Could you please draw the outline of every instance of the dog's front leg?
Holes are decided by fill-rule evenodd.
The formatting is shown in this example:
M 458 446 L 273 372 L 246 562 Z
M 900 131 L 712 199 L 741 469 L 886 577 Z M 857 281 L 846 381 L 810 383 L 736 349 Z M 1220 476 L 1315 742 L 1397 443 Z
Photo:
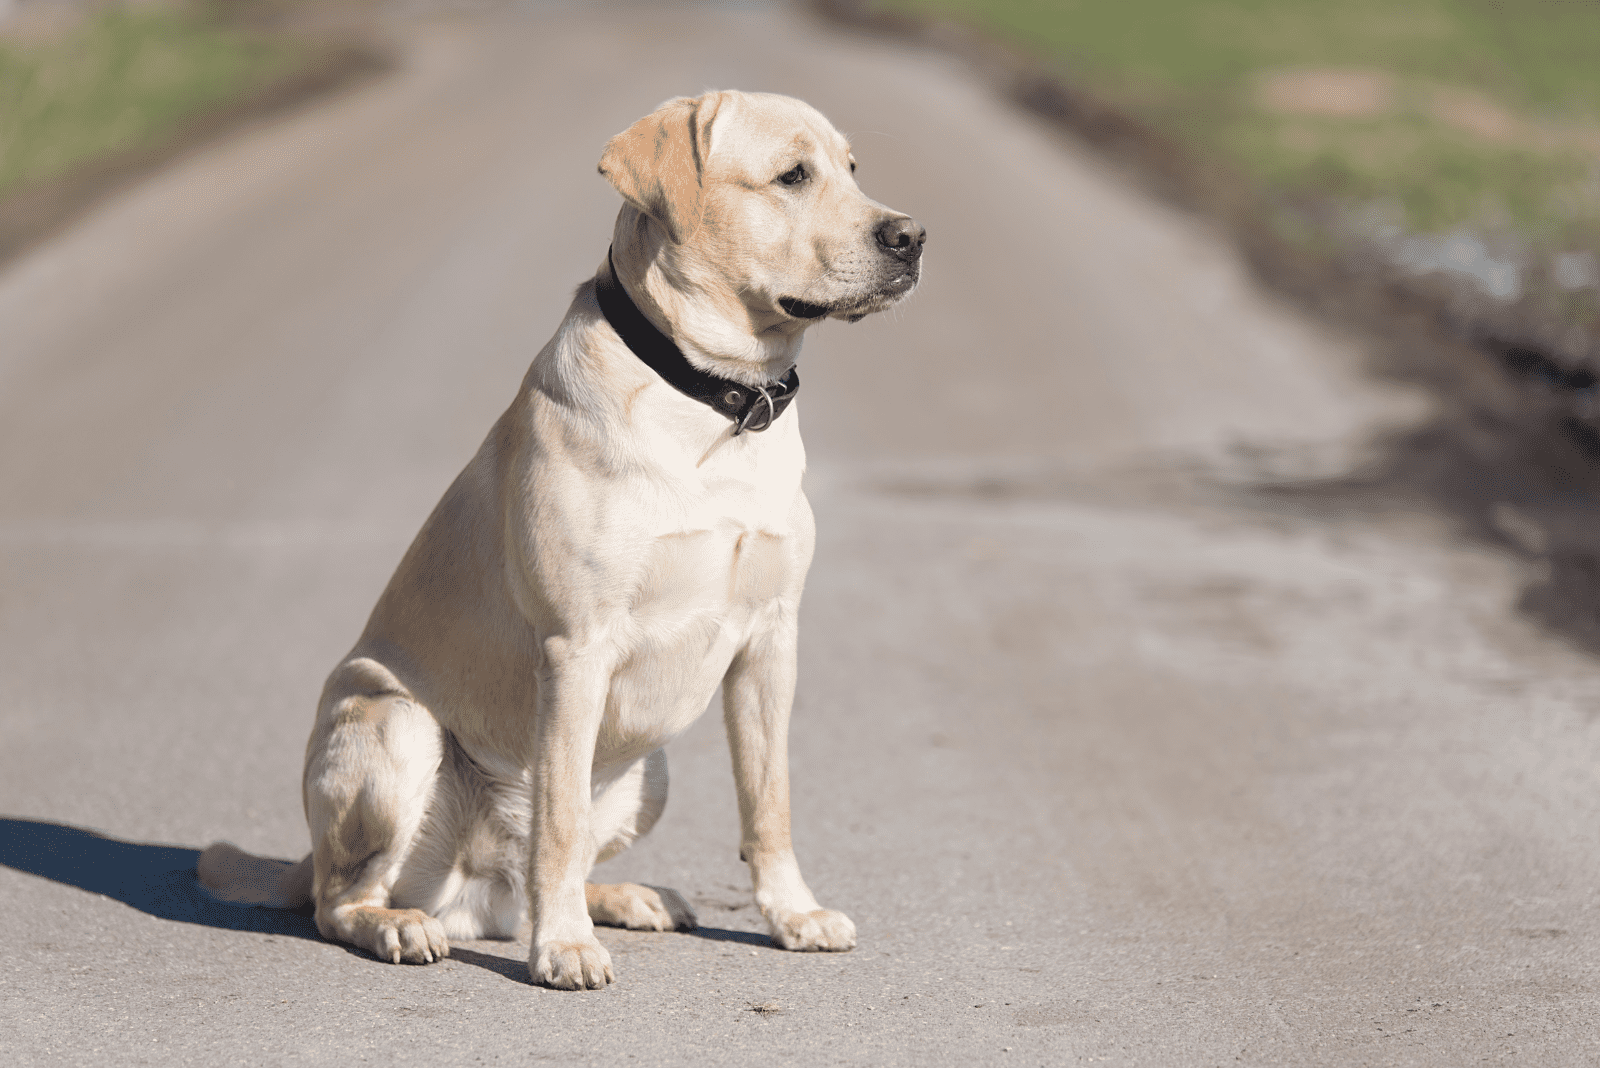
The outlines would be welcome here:
M 785 949 L 844 951 L 856 946 L 854 922 L 840 912 L 821 908 L 803 880 L 791 843 L 787 737 L 796 679 L 796 629 L 792 617 L 756 639 L 735 658 L 723 682 L 724 715 L 733 763 L 742 828 L 741 856 L 750 867 L 757 905 L 770 926 L 774 941 Z
M 591 650 L 575 650 L 566 638 L 552 638 L 545 643 L 545 669 L 541 676 L 533 767 L 533 799 L 527 884 L 533 929 L 528 968 L 535 982 L 561 989 L 600 989 L 614 979 L 609 954 L 596 938 L 586 903 L 585 881 L 596 857 L 591 826 L 591 768 L 612 665 L 610 659 Z

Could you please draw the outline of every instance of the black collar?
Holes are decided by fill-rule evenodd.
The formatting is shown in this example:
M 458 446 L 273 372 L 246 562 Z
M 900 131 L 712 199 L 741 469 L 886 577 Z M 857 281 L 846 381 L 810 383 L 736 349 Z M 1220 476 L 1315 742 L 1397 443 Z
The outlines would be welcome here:
M 643 315 L 620 284 L 608 249 L 608 268 L 596 278 L 596 296 L 603 315 L 631 351 L 677 390 L 733 420 L 735 436 L 747 430 L 757 432 L 767 429 L 792 401 L 799 387 L 798 371 L 792 367 L 778 381 L 753 387 L 704 372 L 692 366 L 676 345 Z

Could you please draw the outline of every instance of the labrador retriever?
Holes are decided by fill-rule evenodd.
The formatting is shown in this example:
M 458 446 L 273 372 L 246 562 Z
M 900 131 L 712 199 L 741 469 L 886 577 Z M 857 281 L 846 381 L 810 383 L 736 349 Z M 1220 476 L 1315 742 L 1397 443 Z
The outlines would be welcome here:
M 454 938 L 515 937 L 531 918 L 530 974 L 552 988 L 601 989 L 614 975 L 594 923 L 657 930 L 693 928 L 694 911 L 671 889 L 586 883 L 591 868 L 651 830 L 667 799 L 665 744 L 699 718 L 720 684 L 741 814 L 741 852 L 774 942 L 789 950 L 851 950 L 857 937 L 850 918 L 820 906 L 802 878 L 790 841 L 787 729 L 796 678 L 797 611 L 814 544 L 813 516 L 800 484 L 805 462 L 793 400 L 803 332 L 827 317 L 853 321 L 898 302 L 917 286 L 925 230 L 860 192 L 849 142 L 819 113 L 801 101 L 770 94 L 717 92 L 669 101 L 609 142 L 598 168 L 624 198 L 609 253 L 596 278 L 580 286 L 555 336 L 535 357 L 517 396 L 416 536 L 352 650 L 327 681 L 307 748 L 302 792 L 314 850 L 296 866 L 260 859 L 218 842 L 201 856 L 200 881 L 220 898 L 286 908 L 312 901 L 320 933 L 395 963 L 440 960 Z

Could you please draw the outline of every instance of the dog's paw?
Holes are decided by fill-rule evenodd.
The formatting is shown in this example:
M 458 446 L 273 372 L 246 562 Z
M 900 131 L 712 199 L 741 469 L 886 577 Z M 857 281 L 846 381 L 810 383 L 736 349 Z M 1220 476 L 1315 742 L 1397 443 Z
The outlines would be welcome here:
M 378 958 L 396 964 L 405 963 L 431 963 L 448 957 L 450 948 L 440 921 L 416 908 L 396 910 L 383 910 L 384 915 L 374 924 L 372 950 Z
M 535 945 L 530 955 L 529 970 L 535 982 L 556 989 L 600 989 L 614 980 L 609 952 L 593 938 L 583 942 L 550 942 Z
M 854 948 L 857 940 L 855 926 L 847 916 L 834 910 L 820 909 L 810 912 L 793 912 L 771 917 L 774 942 L 786 950 L 843 952 Z
M 691 906 L 677 891 L 667 888 L 626 883 L 606 885 L 589 884 L 585 887 L 589 915 L 593 923 L 639 930 L 693 930 L 697 925 L 697 918 Z

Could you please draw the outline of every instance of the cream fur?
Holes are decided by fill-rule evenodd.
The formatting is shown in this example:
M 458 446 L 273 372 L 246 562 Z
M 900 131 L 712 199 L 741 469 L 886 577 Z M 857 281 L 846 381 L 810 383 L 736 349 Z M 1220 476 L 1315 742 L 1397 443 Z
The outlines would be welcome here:
M 537 981 L 561 988 L 598 988 L 613 978 L 608 952 L 593 936 L 594 922 L 659 929 L 693 927 L 694 913 L 677 893 L 660 888 L 585 884 L 591 867 L 650 830 L 667 800 L 665 745 L 701 715 L 720 683 L 738 790 L 743 852 L 774 940 L 789 949 L 849 950 L 856 942 L 850 919 L 820 907 L 802 878 L 789 841 L 787 728 L 795 681 L 797 611 L 815 540 L 812 513 L 800 486 L 805 464 L 796 403 L 765 432 L 733 435 L 730 420 L 675 391 L 625 347 L 601 315 L 586 281 L 508 409 L 417 535 L 349 655 L 328 679 L 307 750 L 304 797 L 313 843 L 310 890 L 320 931 L 392 961 L 430 961 L 448 954 L 448 938 L 512 937 L 531 919 L 530 970 Z M 776 379 L 797 359 L 807 321 L 784 312 L 780 298 L 799 298 L 849 320 L 890 305 L 914 287 L 918 264 L 883 253 L 872 235 L 884 220 L 905 218 L 865 198 L 854 181 L 848 143 L 819 113 L 791 98 L 727 92 L 671 101 L 610 142 L 600 168 L 627 199 L 615 226 L 613 254 L 619 277 L 640 308 L 700 366 L 751 384 Z M 220 844 L 207 851 L 201 878 L 221 896 L 283 904 L 306 868 L 272 869 Z M 808 180 L 791 186 L 776 179 L 799 162 Z

